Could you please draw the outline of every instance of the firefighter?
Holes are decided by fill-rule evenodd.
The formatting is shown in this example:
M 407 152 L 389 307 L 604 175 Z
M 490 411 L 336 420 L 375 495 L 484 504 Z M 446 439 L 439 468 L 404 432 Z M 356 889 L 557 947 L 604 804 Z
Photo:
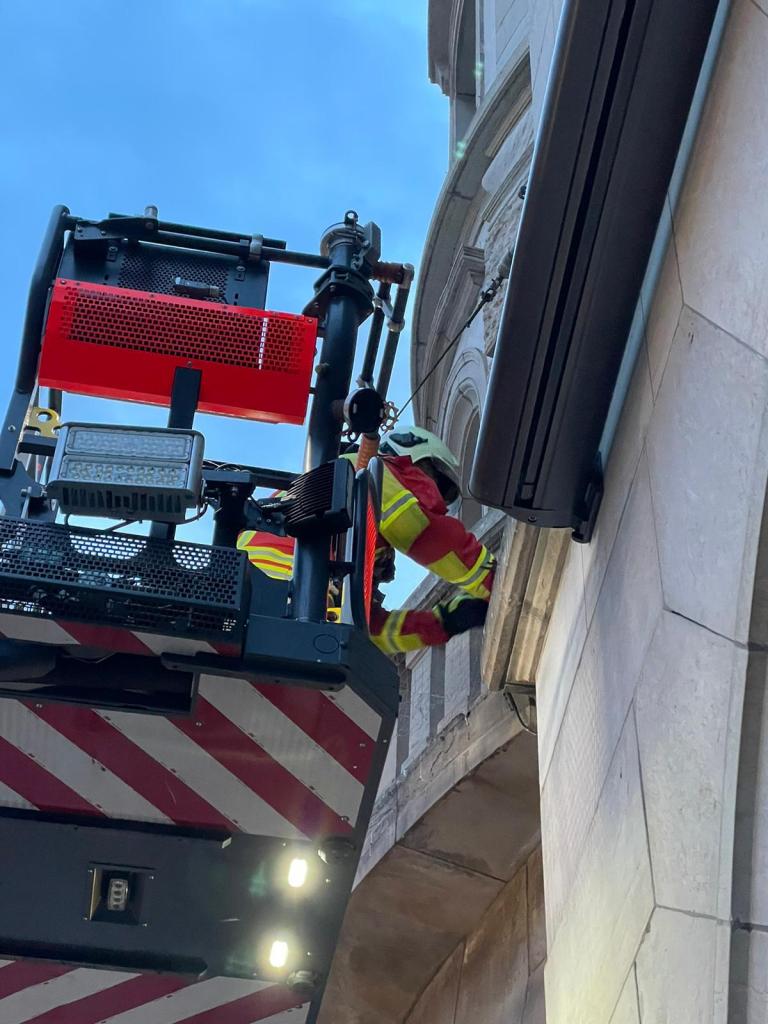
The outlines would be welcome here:
M 495 562 L 490 552 L 448 510 L 460 493 L 458 460 L 438 437 L 421 427 L 403 427 L 385 435 L 378 450 L 384 466 L 381 518 L 375 572 L 377 585 L 394 579 L 394 554 L 397 550 L 459 589 L 457 594 L 427 610 L 385 610 L 380 599 L 374 601 L 371 614 L 371 635 L 379 648 L 390 654 L 444 644 L 453 636 L 484 624 L 494 577 Z M 244 531 L 238 539 L 238 547 L 246 551 L 252 563 L 273 578 L 291 579 L 294 540 L 262 532 Z M 354 461 L 354 453 L 345 456 Z

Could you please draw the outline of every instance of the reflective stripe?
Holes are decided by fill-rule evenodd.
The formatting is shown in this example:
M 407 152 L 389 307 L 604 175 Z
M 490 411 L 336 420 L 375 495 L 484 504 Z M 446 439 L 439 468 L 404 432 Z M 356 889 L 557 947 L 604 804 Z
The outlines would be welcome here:
M 398 651 L 396 636 L 398 629 L 402 627 L 406 612 L 397 612 L 393 611 L 388 614 L 381 631 L 375 638 L 376 642 L 380 649 L 387 653 L 394 653 Z
M 26 809 L 34 808 L 34 805 L 19 794 L 9 786 L 0 781 L 0 804 L 4 807 L 12 807 Z M 0 967 L 10 961 L 0 962 Z
M 474 569 L 469 569 L 458 553 L 454 550 L 450 550 L 438 558 L 427 563 L 427 568 L 442 579 L 455 585 L 459 579 L 462 579 Z
M 36 618 L 25 618 L 21 616 L 3 613 L 0 617 L 0 633 L 13 639 L 38 643 L 44 643 L 58 645 L 71 645 L 76 642 L 72 636 L 54 621 Z
M 255 568 L 271 578 L 278 579 L 290 579 L 292 576 L 292 567 L 286 567 L 272 564 L 265 560 L 262 560 L 253 562 Z
M 228 770 L 220 761 L 191 739 L 168 719 L 153 715 L 139 715 L 127 712 L 101 712 L 101 717 L 112 724 L 145 753 L 160 763 L 240 829 L 252 835 L 267 835 L 293 839 L 302 837 L 300 831 L 251 788 Z
M 251 563 L 257 568 L 273 579 L 291 579 L 293 570 L 293 556 L 279 549 L 269 546 L 250 547 L 246 545 L 244 549 Z
M 293 574 L 293 565 L 281 565 L 266 558 L 253 558 L 250 563 L 261 572 L 275 580 L 290 580 Z
M 493 559 L 487 549 L 483 548 L 481 554 L 472 568 L 466 575 L 455 580 L 456 584 L 468 590 L 486 574 L 493 568 Z
M 417 498 L 410 492 L 406 490 L 401 490 L 395 499 L 384 505 L 381 522 L 382 529 L 389 527 L 407 508 L 418 504 Z
M 227 1016 L 227 1007 L 236 1001 L 268 988 L 268 983 L 223 977 L 214 977 L 196 983 L 153 1001 L 109 1017 L 101 1024 L 181 1024 L 190 1018 L 199 1020 L 207 1011 L 213 1010 L 219 1013 L 221 1021 L 244 1020 L 253 1021 L 253 1016 Z M 124 978 L 124 974 L 117 977 Z
M 17 701 L 4 700 L 0 712 L 0 735 L 39 766 L 51 771 L 55 770 L 56 779 L 93 807 L 111 816 L 127 819 L 168 823 L 169 819 L 151 803 L 121 779 L 25 706 Z M 31 803 L 38 804 L 30 793 L 24 792 L 22 796 L 29 797 Z M 142 721 L 155 716 L 132 715 Z M 13 779 L 3 778 L 15 789 Z
M 269 755 L 340 816 L 347 817 L 354 825 L 363 796 L 363 785 L 307 734 L 245 679 L 224 679 L 203 675 L 200 680 L 200 694 Z
M 292 566 L 293 562 L 293 556 L 273 547 L 261 546 L 257 547 L 246 547 L 245 549 L 251 562 L 260 557 L 265 557 L 274 562 L 280 562 L 288 566 Z
M 100 969 L 78 968 L 16 992 L 2 1001 L 2 1024 L 23 1024 L 54 1010 L 59 1010 L 61 1021 L 77 1019 L 65 1009 L 68 1005 L 137 977 L 138 975 Z
M 397 642 L 399 653 L 405 653 L 422 649 L 427 646 L 425 640 L 417 633 L 410 633 L 406 634 L 401 634 L 398 638 Z

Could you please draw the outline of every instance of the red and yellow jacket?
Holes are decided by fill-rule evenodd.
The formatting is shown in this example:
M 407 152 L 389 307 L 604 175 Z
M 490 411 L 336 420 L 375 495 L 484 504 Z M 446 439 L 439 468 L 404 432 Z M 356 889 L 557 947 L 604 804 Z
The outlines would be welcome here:
M 382 459 L 384 466 L 382 502 L 378 555 L 382 558 L 392 547 L 472 597 L 489 600 L 493 583 L 495 563 L 492 555 L 457 518 L 450 516 L 437 484 L 407 457 L 388 456 Z M 443 625 L 443 603 L 431 609 L 387 611 L 375 603 L 371 615 L 371 634 L 378 646 L 387 653 L 403 652 L 446 643 L 450 636 Z M 290 579 L 292 574 L 294 539 L 255 531 L 243 531 L 238 540 L 238 548 L 245 550 L 254 565 L 273 578 Z

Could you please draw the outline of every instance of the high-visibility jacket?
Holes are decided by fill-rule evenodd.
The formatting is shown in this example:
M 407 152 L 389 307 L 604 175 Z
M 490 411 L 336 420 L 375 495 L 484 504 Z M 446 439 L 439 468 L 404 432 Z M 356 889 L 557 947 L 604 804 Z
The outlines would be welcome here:
M 495 565 L 493 556 L 457 518 L 450 516 L 437 484 L 407 457 L 382 457 L 384 467 L 381 517 L 377 556 L 384 557 L 392 547 L 472 597 L 489 600 L 493 583 Z M 444 626 L 442 615 L 446 602 L 425 610 L 403 610 L 388 611 L 374 602 L 371 614 L 371 634 L 378 646 L 387 653 L 403 652 L 445 643 L 450 637 Z M 238 548 L 245 550 L 254 565 L 273 578 L 291 579 L 294 543 L 292 538 L 280 537 L 260 531 L 243 531 L 238 540 Z

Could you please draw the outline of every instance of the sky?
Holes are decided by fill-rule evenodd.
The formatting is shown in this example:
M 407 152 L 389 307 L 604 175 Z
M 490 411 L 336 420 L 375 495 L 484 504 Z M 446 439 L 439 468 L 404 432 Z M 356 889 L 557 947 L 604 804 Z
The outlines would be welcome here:
M 98 219 L 113 211 L 140 213 L 148 203 L 158 206 L 161 219 L 285 239 L 290 248 L 317 251 L 322 232 L 351 208 L 381 226 L 384 259 L 418 264 L 433 208 L 448 165 L 447 101 L 427 79 L 426 0 L 131 0 L 130 4 L 107 0 L 0 0 L 3 29 L 0 98 L 0 279 L 4 296 L 0 355 L 4 398 L 11 388 L 30 273 L 52 205 L 63 202 L 75 215 Z M 205 434 L 207 457 L 293 470 L 300 469 L 305 429 L 199 415 L 195 425 Z M 163 425 L 166 410 L 67 395 L 64 401 L 63 420 Z M 299 313 L 312 294 L 313 270 L 275 266 L 271 274 L 268 308 Z M 401 405 L 410 392 L 408 366 L 409 332 L 402 334 L 390 397 Z M 410 591 L 422 574 L 402 557 L 386 603 L 392 606 Z M 208 540 L 211 516 L 179 533 L 187 539 Z

